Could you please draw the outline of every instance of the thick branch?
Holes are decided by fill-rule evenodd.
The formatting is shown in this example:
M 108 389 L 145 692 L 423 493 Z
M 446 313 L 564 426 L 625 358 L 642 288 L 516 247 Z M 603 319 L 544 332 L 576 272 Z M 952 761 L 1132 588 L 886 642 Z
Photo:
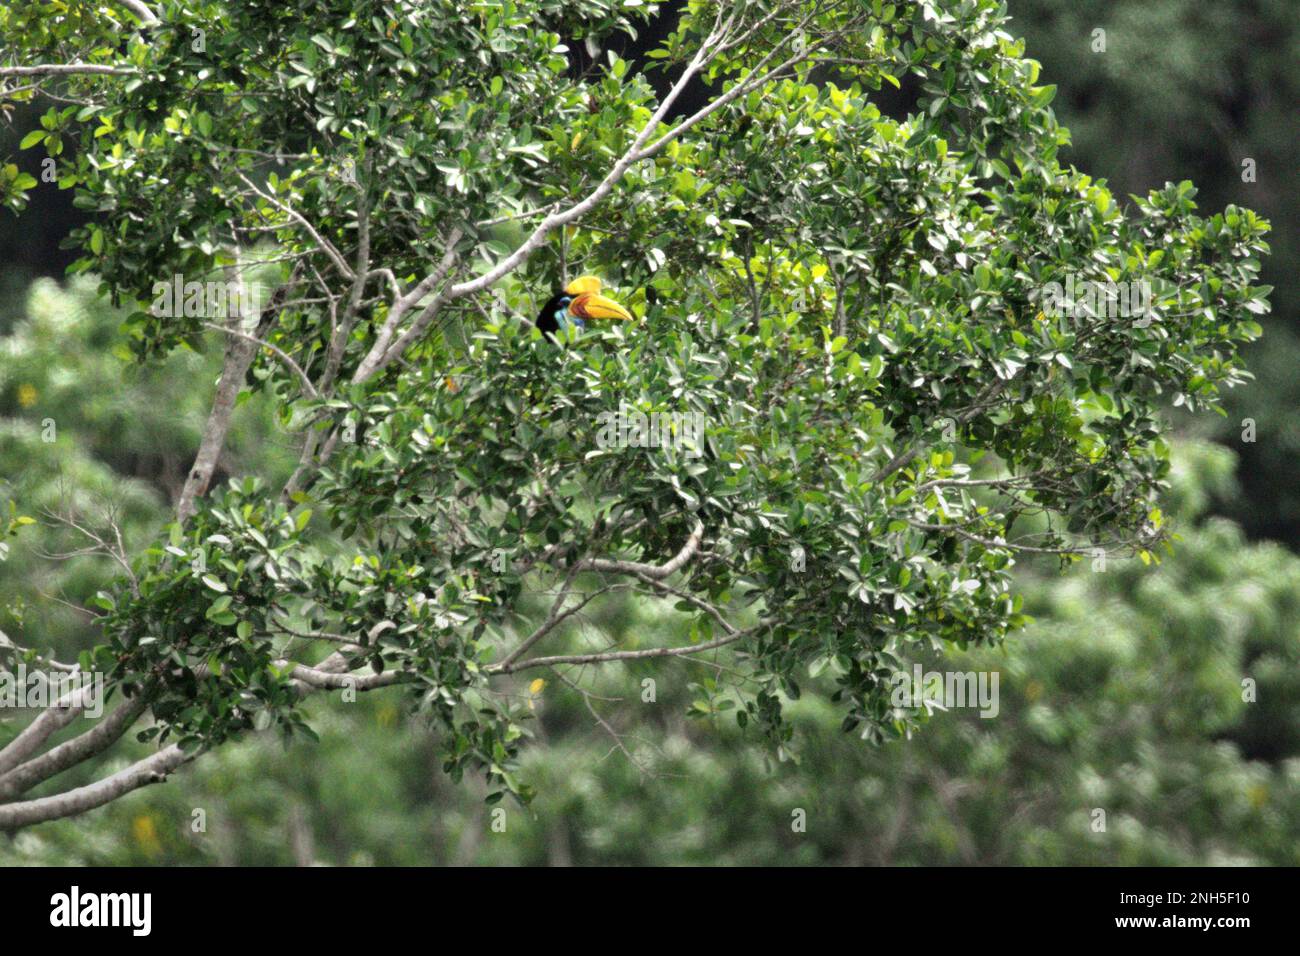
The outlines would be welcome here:
M 441 292 L 424 308 L 411 328 L 401 336 L 395 346 L 390 344 L 402 319 L 408 311 L 442 282 L 455 264 L 457 256 L 455 247 L 464 233 L 459 229 L 453 229 L 445 244 L 443 257 L 433 272 L 414 287 L 411 291 L 394 302 L 373 346 L 359 365 L 353 377 L 353 383 L 363 382 L 386 366 L 404 350 L 410 342 L 422 332 L 446 299 L 446 291 Z
M 66 64 L 42 64 L 26 66 L 8 66 L 0 67 L 0 77 L 19 76 L 91 75 L 135 75 L 138 71 L 132 68 L 74 62 Z
M 137 18 L 143 25 L 147 26 L 158 25 L 160 21 L 148 6 L 139 0 L 119 0 L 122 6 L 127 7 Z
M 291 674 L 293 678 L 314 689 L 344 689 L 369 690 L 390 686 L 411 680 L 411 675 L 400 670 L 371 674 L 338 673 L 298 664 L 293 669 Z
M 704 530 L 703 524 L 697 521 L 694 529 L 678 554 L 663 565 L 655 565 L 623 560 L 595 558 L 584 559 L 577 564 L 577 570 L 638 575 L 655 580 L 662 580 L 677 572 L 689 562 L 699 549 Z
M 54 748 L 37 758 L 29 761 L 6 774 L 0 775 L 0 800 L 5 800 L 22 793 L 49 778 L 107 749 L 131 727 L 148 706 L 146 695 L 140 694 L 135 700 L 124 702 L 93 728 Z
M 222 372 L 209 416 L 195 460 L 185 482 L 177 508 L 178 519 L 183 522 L 195 513 L 195 499 L 206 493 L 224 445 L 239 391 L 256 352 L 257 344 L 244 339 L 232 336 L 226 343 L 225 358 Z
M 78 814 L 106 804 L 142 786 L 159 781 L 198 753 L 184 754 L 178 747 L 172 746 L 139 761 L 124 770 L 95 783 L 52 796 L 24 802 L 0 803 L 0 830 L 14 829 Z M 97 727 L 23 765 L 3 779 L 2 801 L 107 749 L 131 727 L 147 706 L 143 697 L 117 709 Z M 338 652 L 314 667 L 298 665 L 293 673 L 303 694 L 322 688 L 352 688 L 367 690 L 400 682 L 410 676 L 398 671 L 357 676 L 342 673 L 348 657 Z M 56 730 L 70 723 L 82 711 L 78 702 L 72 699 L 82 688 L 62 697 L 61 703 L 76 706 L 52 707 L 41 714 L 1 754 L 6 768 L 11 768 L 35 751 Z
M 4 774 L 31 758 L 52 735 L 74 721 L 84 710 L 83 696 L 92 688 L 78 686 L 42 712 L 0 752 L 0 775 Z
M 187 754 L 176 745 L 172 745 L 100 781 L 55 795 L 17 803 L 0 804 L 0 830 L 11 830 L 34 824 L 76 815 L 107 804 L 143 786 L 165 780 L 168 775 L 197 754 Z
M 238 328 L 242 320 L 242 313 L 237 312 L 227 320 L 227 330 L 233 333 L 227 339 L 222 373 L 194 463 L 188 475 L 177 506 L 177 518 L 183 522 L 194 514 L 196 498 L 206 493 L 224 445 L 238 395 L 249 367 L 254 359 L 259 343 L 256 338 L 243 335 Z M 275 292 L 263 313 L 259 328 L 277 312 L 286 293 L 286 287 L 282 286 Z

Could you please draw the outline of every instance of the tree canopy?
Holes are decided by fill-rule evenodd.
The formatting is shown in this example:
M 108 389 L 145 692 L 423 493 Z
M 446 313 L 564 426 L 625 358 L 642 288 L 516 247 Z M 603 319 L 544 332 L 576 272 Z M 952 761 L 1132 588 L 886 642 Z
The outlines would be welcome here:
M 891 677 L 930 652 L 996 643 L 1025 620 L 1009 574 L 1020 554 L 1157 559 L 1171 538 L 1158 501 L 1170 468 L 1162 410 L 1214 408 L 1223 389 L 1245 380 L 1237 349 L 1258 335 L 1268 289 L 1254 284 L 1268 226 L 1246 208 L 1200 216 L 1187 181 L 1125 200 L 1056 157 L 1069 138 L 1049 109 L 1053 94 L 991 0 L 906 4 L 846 2 L 687 3 L 668 37 L 636 65 L 606 52 L 578 71 L 566 53 L 642 29 L 654 8 L 630 0 L 539 3 L 333 0 L 277 6 L 232 2 L 98 5 L 39 3 L 0 12 L 2 101 L 60 96 L 22 146 L 45 151 L 93 221 L 70 237 L 107 294 L 127 306 L 131 353 L 143 364 L 218 343 L 222 373 L 171 523 L 137 551 L 97 527 L 85 529 L 122 571 L 97 599 L 101 642 L 78 666 L 107 676 L 118 706 L 93 729 L 41 752 L 75 707 L 41 715 L 0 753 L 0 825 L 21 826 L 99 806 L 252 729 L 312 736 L 301 703 L 312 692 L 406 686 L 413 705 L 442 726 L 447 770 L 484 772 L 494 798 L 533 794 L 517 771 L 530 705 L 520 686 L 541 671 L 570 679 L 630 660 L 690 656 L 719 665 L 703 707 L 732 713 L 785 757 L 796 749 L 784 710 L 809 685 L 832 702 L 845 728 L 871 740 L 908 734 L 924 713 L 890 701 Z M 211 490 L 235 405 L 259 395 L 302 442 L 292 475 L 244 473 Z M 529 321 L 556 286 L 581 273 L 599 275 L 641 319 L 553 342 Z M 629 593 L 658 599 L 681 617 L 677 643 L 574 644 L 566 625 Z M 112 744 L 145 716 L 161 750 L 103 781 L 23 801 L 29 789 Z M 698 416 L 704 431 L 662 444 L 601 440 L 610 415 Z M 156 306 L 173 278 L 220 285 L 229 308 Z M 1138 314 L 1100 296 L 1059 290 L 1143 288 L 1151 300 Z M 13 170 L 0 185 L 11 208 L 35 185 Z M 891 90 L 912 101 L 899 118 L 881 109 Z

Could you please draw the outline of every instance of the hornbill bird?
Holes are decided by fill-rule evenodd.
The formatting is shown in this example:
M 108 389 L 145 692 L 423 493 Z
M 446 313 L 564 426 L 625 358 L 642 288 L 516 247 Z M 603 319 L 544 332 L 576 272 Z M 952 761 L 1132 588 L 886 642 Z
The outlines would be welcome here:
M 634 317 L 625 307 L 600 293 L 602 284 L 599 278 L 592 276 L 583 276 L 575 279 L 550 298 L 542 308 L 536 320 L 537 328 L 554 341 L 566 334 L 568 326 L 576 326 L 580 332 L 588 319 L 611 319 L 630 320 Z

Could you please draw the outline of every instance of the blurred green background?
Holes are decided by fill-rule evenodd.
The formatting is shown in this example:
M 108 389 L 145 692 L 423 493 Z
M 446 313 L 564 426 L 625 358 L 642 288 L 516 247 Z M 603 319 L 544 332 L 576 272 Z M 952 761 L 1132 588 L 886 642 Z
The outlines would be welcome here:
M 1112 561 L 1103 573 L 1023 565 L 1019 580 L 1035 623 L 1000 649 L 934 663 L 948 670 L 997 670 L 1001 712 L 987 720 L 971 709 L 937 714 L 914 740 L 874 749 L 841 732 L 832 708 L 812 693 L 790 706 L 800 731 L 799 763 L 775 764 L 729 717 L 687 716 L 715 675 L 707 664 L 683 659 L 602 672 L 587 700 L 554 675 L 531 694 L 537 718 L 524 769 L 541 794 L 528 810 L 506 804 L 503 833 L 475 780 L 456 786 L 441 773 L 433 731 L 408 716 L 397 692 L 310 703 L 319 745 L 249 740 L 208 756 L 171 779 L 83 817 L 0 837 L 0 864 L 1290 864 L 1300 864 L 1300 428 L 1300 337 L 1292 321 L 1300 298 L 1295 113 L 1299 45 L 1293 5 L 1283 0 L 1239 0 L 1210 5 L 1188 0 L 1011 0 L 1014 26 L 1060 91 L 1054 105 L 1075 142 L 1065 158 L 1124 195 L 1191 178 L 1204 211 L 1238 202 L 1271 219 L 1273 314 L 1248 360 L 1259 381 L 1230 395 L 1225 418 L 1172 412 L 1179 437 L 1169 507 L 1184 540 L 1162 567 Z M 198 437 L 220 356 L 177 352 L 161 365 L 141 368 L 118 357 L 120 314 L 95 296 L 93 282 L 63 282 L 58 240 L 74 221 L 68 195 L 42 187 L 21 220 L 0 219 L 0 504 L 13 497 L 27 514 L 68 502 L 89 513 L 112 509 L 131 548 L 148 542 L 167 517 Z M 69 543 L 44 526 L 27 529 L 0 570 L 0 631 L 68 657 L 95 640 L 89 616 L 78 609 L 114 572 L 102 559 L 46 560 Z M 294 447 L 256 397 L 241 406 L 221 470 L 285 476 Z M 610 638 L 670 625 L 634 603 L 588 623 Z M 63 776 L 63 786 L 106 774 L 145 749 L 132 743 L 109 759 Z M 31 119 L 17 114 L 0 147 L 11 154 Z M 656 679 L 657 701 L 642 702 L 644 678 Z M 56 422 L 56 441 L 42 441 L 45 420 Z M 1255 422 L 1255 441 L 1242 441 L 1245 419 Z M 13 721 L 0 727 L 0 744 L 16 731 Z

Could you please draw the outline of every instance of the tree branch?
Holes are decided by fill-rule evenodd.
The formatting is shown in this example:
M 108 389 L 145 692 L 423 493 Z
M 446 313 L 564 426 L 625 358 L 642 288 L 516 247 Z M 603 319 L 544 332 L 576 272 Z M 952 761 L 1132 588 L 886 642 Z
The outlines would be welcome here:
M 207 328 L 215 330 L 227 335 L 238 337 L 270 351 L 286 365 L 298 378 L 302 384 L 306 395 L 312 398 L 318 398 L 319 394 L 312 381 L 294 359 L 275 345 L 255 336 L 229 326 L 222 326 L 215 323 L 205 321 L 201 324 Z
M 97 75 L 133 75 L 139 72 L 132 68 L 74 62 L 66 64 L 42 64 L 26 66 L 0 66 L 0 77 L 17 76 Z
M 241 172 L 237 170 L 236 175 L 247 187 L 253 193 L 298 222 L 309 234 L 317 245 L 326 255 L 345 278 L 350 279 L 355 278 L 353 271 L 336 247 L 317 230 L 302 214 L 277 198 L 261 190 Z
M 148 6 L 139 0 L 119 0 L 122 6 L 127 7 L 140 21 L 142 25 L 147 26 L 157 25 L 161 22 Z
M 51 796 L 17 803 L 0 804 L 0 830 L 12 830 L 37 823 L 72 816 L 107 804 L 134 790 L 152 783 L 162 782 L 172 772 L 198 754 L 187 754 L 176 745 L 172 745 L 120 771 L 94 783 Z
M 226 331 L 232 332 L 226 344 L 223 368 L 207 423 L 193 464 L 187 476 L 177 507 L 177 517 L 182 523 L 194 514 L 196 498 L 206 493 L 225 441 L 238 395 L 248 369 L 255 356 L 259 340 L 236 330 L 242 319 L 242 311 L 228 318 Z M 282 286 L 275 291 L 263 314 L 259 327 L 278 311 L 286 293 L 287 286 Z M 241 293 L 240 302 L 246 301 L 242 291 L 243 278 L 240 274 Z
M 5 774 L 30 759 L 51 736 L 74 721 L 84 710 L 83 696 L 90 688 L 82 686 L 70 691 L 36 717 L 6 746 L 0 752 L 0 774 Z
M 655 580 L 665 579 L 680 570 L 697 552 L 703 537 L 704 527 L 698 520 L 691 534 L 679 552 L 671 559 L 663 565 L 655 565 L 623 560 L 596 558 L 583 559 L 577 563 L 576 568 L 582 571 L 593 571 L 636 575 Z
M 515 663 L 507 667 L 498 665 L 487 669 L 493 673 L 512 673 L 527 669 L 565 664 L 580 664 L 649 659 L 663 657 L 691 655 L 718 648 L 732 643 L 748 635 L 752 631 L 746 630 L 733 633 L 701 644 L 682 647 L 662 647 L 631 651 L 621 651 L 563 655 L 533 658 Z
M 437 287 L 445 278 L 455 264 L 457 256 L 455 247 L 464 233 L 457 228 L 452 230 L 444 246 L 444 255 L 434 271 L 394 303 L 369 352 L 359 365 L 353 377 L 353 383 L 363 382 L 390 363 L 427 325 L 447 298 L 446 291 L 441 292 L 422 311 L 410 329 L 390 348 L 389 344 L 406 312 Z
M 120 738 L 146 710 L 148 705 L 147 695 L 142 693 L 135 700 L 124 702 L 93 728 L 0 776 L 0 800 L 6 800 L 75 765 L 88 758 L 104 751 Z

